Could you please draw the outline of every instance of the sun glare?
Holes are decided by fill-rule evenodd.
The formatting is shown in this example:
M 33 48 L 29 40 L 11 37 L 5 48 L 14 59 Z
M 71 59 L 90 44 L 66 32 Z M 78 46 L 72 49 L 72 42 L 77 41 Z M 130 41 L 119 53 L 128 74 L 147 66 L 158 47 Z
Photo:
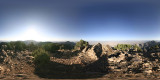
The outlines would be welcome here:
M 30 28 L 27 30 L 26 31 L 23 36 L 23 40 L 31 40 L 42 41 L 43 39 L 36 29 L 32 28 Z

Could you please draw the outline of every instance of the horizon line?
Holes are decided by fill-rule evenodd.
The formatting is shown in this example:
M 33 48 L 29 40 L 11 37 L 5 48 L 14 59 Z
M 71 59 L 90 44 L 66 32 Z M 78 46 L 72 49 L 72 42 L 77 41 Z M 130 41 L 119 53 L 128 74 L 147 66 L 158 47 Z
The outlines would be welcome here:
M 79 40 L 43 40 L 41 41 L 41 40 L 39 40 L 37 41 L 37 40 L 3 40 L 3 39 L 2 40 L 0 39 L 0 41 L 36 41 L 36 42 L 66 42 L 66 41 L 73 41 L 73 42 L 79 41 Z M 85 40 L 85 39 L 82 39 L 82 40 L 85 40 L 85 41 L 97 42 L 97 41 L 106 42 L 106 41 L 160 41 L 160 40 L 157 40 L 156 39 L 155 40 L 153 39 L 153 40 L 150 40 L 148 39 L 148 40 Z M 80 40 L 81 40 L 81 39 Z

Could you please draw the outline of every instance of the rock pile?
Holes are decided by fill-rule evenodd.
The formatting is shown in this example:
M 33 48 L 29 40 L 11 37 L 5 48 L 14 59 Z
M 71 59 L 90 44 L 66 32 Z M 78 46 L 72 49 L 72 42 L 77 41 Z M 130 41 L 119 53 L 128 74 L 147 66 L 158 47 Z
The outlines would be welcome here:
M 8 78 L 8 76 L 12 76 L 12 77 L 16 74 L 23 73 L 27 74 L 25 73 L 30 73 L 32 72 L 33 74 L 34 68 L 32 67 L 33 65 L 33 57 L 29 55 L 31 55 L 31 52 L 26 51 L 18 52 L 15 53 L 15 52 L 9 50 L 5 51 L 3 50 L 1 51 L 0 52 L 0 78 L 7 76 Z
M 141 73 L 149 75 L 153 74 L 155 72 L 159 72 L 160 68 L 159 65 L 160 67 L 158 56 L 155 55 L 158 53 L 151 53 L 151 55 L 152 56 L 148 57 L 143 56 L 146 54 L 142 55 L 142 53 L 131 53 L 133 54 L 126 52 L 118 52 L 120 53 L 115 53 L 111 55 L 108 56 L 108 60 L 110 71 L 116 73 L 114 72 L 119 72 L 123 73 L 132 74 Z
M 122 70 L 122 67 L 126 67 L 125 54 L 124 53 L 117 52 L 118 53 L 112 54 L 108 56 L 108 63 L 109 63 L 109 67 L 111 69 L 111 71 L 113 71 L 113 72 L 121 71 Z M 125 70 L 123 69 L 123 70 Z
M 110 71 L 111 73 L 115 73 L 119 72 L 121 73 L 132 74 L 141 73 L 149 75 L 153 74 L 155 72 L 159 72 L 160 70 L 160 63 L 159 65 L 160 57 L 160 53 L 140 53 L 125 51 L 112 50 L 112 48 L 107 45 L 101 45 L 99 42 L 98 44 L 93 46 L 89 46 L 83 49 L 81 55 L 82 64 L 83 63 L 87 63 L 87 69 L 90 69 L 92 71 L 102 71 L 100 72 L 106 71 Z M 149 54 L 151 55 L 148 55 Z

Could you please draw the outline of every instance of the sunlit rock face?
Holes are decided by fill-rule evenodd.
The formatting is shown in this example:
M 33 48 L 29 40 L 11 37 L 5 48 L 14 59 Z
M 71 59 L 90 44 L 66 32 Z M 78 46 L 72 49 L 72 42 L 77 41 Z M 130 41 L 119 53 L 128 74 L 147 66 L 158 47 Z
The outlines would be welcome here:
M 105 46 L 99 43 L 97 44 L 92 46 L 88 46 L 83 49 L 82 52 L 81 54 L 80 52 L 82 63 L 86 63 L 86 70 L 93 71 L 103 72 L 107 72 L 108 70 L 108 64 L 107 53 L 111 51 L 108 50 L 112 48 L 109 48 L 109 46 Z
M 112 62 L 119 62 L 123 60 L 125 60 L 125 54 L 121 53 L 115 53 L 117 54 L 113 54 L 109 56 L 108 60 Z
M 113 53 L 114 52 L 112 48 L 108 45 L 102 45 L 102 51 L 103 51 L 101 55 L 101 56 L 104 55 L 109 55 Z
M 93 46 L 89 46 L 85 47 L 82 51 L 82 53 L 80 53 L 82 60 L 84 63 L 91 63 L 97 60 L 98 60 L 98 58 L 95 51 L 94 52 L 95 48 L 96 45 Z
M 83 57 L 85 58 L 83 59 L 87 59 L 94 62 L 95 61 L 99 59 L 103 56 L 113 53 L 113 52 L 112 48 L 108 45 L 103 45 L 99 43 L 97 44 L 92 46 L 88 46 L 83 49 L 80 55 Z

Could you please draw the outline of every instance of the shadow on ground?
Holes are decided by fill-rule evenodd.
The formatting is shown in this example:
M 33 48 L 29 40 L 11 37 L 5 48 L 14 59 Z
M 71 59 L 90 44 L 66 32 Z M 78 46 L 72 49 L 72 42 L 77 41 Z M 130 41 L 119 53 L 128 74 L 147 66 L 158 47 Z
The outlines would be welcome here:
M 105 61 L 104 63 L 104 60 L 106 60 L 106 57 L 105 56 L 95 62 L 91 64 L 89 64 L 85 66 L 80 64 L 66 65 L 54 62 L 51 62 L 46 65 L 42 67 L 36 67 L 35 72 L 35 74 L 42 78 L 53 79 L 82 79 L 97 78 L 104 76 L 106 73 L 107 75 L 108 70 L 107 72 L 108 69 L 105 67 L 103 67 L 109 64 L 103 64 L 107 62 Z M 106 70 L 103 69 L 105 68 Z
M 53 56 L 57 58 L 65 59 L 69 59 L 73 57 L 78 56 L 78 55 L 80 52 L 81 51 L 77 51 L 71 52 L 72 51 L 64 52 L 58 51 L 56 52 L 51 54 L 51 56 Z

